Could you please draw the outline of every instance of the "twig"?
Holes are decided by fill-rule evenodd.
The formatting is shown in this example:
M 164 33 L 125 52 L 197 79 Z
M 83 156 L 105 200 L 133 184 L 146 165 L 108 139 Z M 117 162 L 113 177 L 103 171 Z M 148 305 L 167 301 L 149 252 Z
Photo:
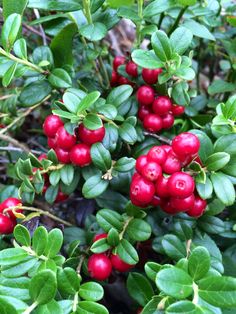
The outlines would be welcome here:
M 172 141 L 169 139 L 163 136 L 158 135 L 154 133 L 144 131 L 143 134 L 146 136 L 150 136 L 157 139 L 161 142 L 163 142 L 169 145 L 171 145 Z
M 23 27 L 29 31 L 37 35 L 42 37 L 42 33 L 38 30 L 31 26 L 25 23 L 22 23 Z M 50 36 L 49 38 L 46 34 L 45 36 L 46 40 L 50 41 Z
M 17 96 L 14 94 L 10 94 L 8 95 L 4 95 L 0 97 L 0 100 L 4 100 L 12 97 L 13 96 Z
M 0 147 L 0 151 L 8 151 L 19 152 L 23 151 L 23 149 L 18 147 L 7 146 L 5 147 Z M 29 150 L 34 154 L 35 154 L 39 155 L 42 154 L 42 151 L 33 150 Z
M 25 144 L 21 143 L 15 139 L 10 136 L 3 134 L 0 133 L 0 140 L 2 140 L 12 144 L 13 146 L 18 147 L 22 150 L 28 153 L 30 152 L 30 150 Z
M 40 34 L 42 38 L 43 42 L 43 45 L 47 46 L 45 45 L 47 45 L 47 41 L 45 33 L 43 28 L 41 24 L 39 24 Z M 38 20 L 40 17 L 39 11 L 37 9 L 33 9 L 35 15 Z

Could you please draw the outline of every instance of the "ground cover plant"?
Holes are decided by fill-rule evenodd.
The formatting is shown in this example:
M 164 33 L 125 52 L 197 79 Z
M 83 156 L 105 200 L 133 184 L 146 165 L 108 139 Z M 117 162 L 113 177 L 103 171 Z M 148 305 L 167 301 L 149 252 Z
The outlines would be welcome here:
M 236 310 L 236 225 L 235 202 L 236 166 L 236 3 L 229 0 L 157 0 L 151 1 L 135 0 L 1 0 L 0 77 L 1 81 L 0 110 L 0 314 L 7 314 L 67 314 L 71 313 L 86 314 L 177 314 L 234 314 Z

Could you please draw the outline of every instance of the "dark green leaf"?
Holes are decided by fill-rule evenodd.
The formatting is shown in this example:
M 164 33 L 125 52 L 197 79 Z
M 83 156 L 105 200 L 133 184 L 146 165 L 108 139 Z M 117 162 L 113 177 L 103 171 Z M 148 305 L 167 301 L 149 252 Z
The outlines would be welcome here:
M 112 164 L 111 156 L 109 151 L 105 149 L 105 147 L 100 143 L 95 143 L 97 144 L 93 144 L 91 148 L 91 157 L 93 162 L 96 167 L 105 172 L 111 168 Z
M 27 228 L 22 225 L 17 225 L 14 230 L 14 236 L 17 242 L 22 245 L 25 246 L 30 246 L 31 242 L 31 240 L 29 232 Z
M 171 44 L 170 46 L 170 41 L 165 32 L 159 30 L 153 34 L 151 38 L 151 40 L 152 46 L 157 56 L 161 61 L 165 62 L 171 59 L 172 51 Z
M 52 86 L 59 88 L 67 88 L 71 86 L 72 85 L 72 81 L 70 76 L 64 69 L 60 68 L 55 68 L 57 69 L 53 69 L 53 70 L 49 76 L 48 75 L 48 80 Z
M 23 88 L 23 89 L 20 95 L 19 100 L 20 101 L 22 106 L 25 107 L 29 107 L 40 102 L 45 98 L 51 93 L 51 88 L 50 84 L 46 81 L 45 80 L 43 81 L 38 81 L 30 83 L 30 84 Z
M 198 280 L 204 277 L 208 272 L 210 268 L 210 255 L 206 248 L 202 247 L 196 247 L 191 253 L 188 264 L 188 271 L 194 281 Z
M 105 37 L 107 33 L 107 29 L 105 25 L 104 24 L 99 22 L 96 22 L 92 24 L 83 25 L 80 29 L 80 34 L 90 41 L 96 41 L 100 40 Z
M 206 159 L 205 164 L 208 170 L 211 171 L 216 171 L 224 167 L 230 160 L 230 155 L 227 153 L 223 152 L 219 152 L 211 155 Z
M 102 299 L 104 294 L 104 292 L 102 287 L 100 284 L 93 282 L 89 282 L 82 284 L 79 290 L 79 296 L 87 301 L 98 301 Z
M 95 175 L 93 176 L 87 180 L 86 181 L 84 185 L 83 184 L 82 192 L 85 197 L 89 199 L 92 198 L 94 198 L 98 196 L 104 192 L 107 188 L 109 184 L 109 181 L 107 180 L 102 179 L 100 175 Z
M 128 264 L 133 265 L 138 263 L 139 259 L 138 255 L 135 249 L 126 239 L 122 239 L 116 249 L 119 256 L 122 260 Z
M 13 13 L 7 17 L 2 28 L 1 38 L 2 44 L 5 50 L 8 52 L 10 51 L 16 39 L 21 26 L 21 15 L 16 13 Z
M 211 176 L 211 182 L 212 180 L 214 190 L 218 198 L 226 205 L 231 205 L 234 203 L 235 199 L 235 190 L 233 185 L 231 181 L 222 173 L 212 173 Z

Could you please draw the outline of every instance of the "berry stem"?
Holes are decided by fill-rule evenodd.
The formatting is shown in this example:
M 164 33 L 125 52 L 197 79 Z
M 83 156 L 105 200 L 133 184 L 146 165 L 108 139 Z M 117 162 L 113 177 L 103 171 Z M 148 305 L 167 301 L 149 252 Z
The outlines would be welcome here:
M 131 219 L 132 221 L 134 217 L 129 217 L 125 222 L 123 226 L 123 228 L 119 236 L 120 240 L 123 238 L 124 234 L 125 233 L 128 226 L 131 221 Z
M 76 292 L 76 294 L 74 296 L 73 304 L 72 311 L 75 312 L 76 312 L 77 307 L 79 299 L 78 294 L 78 292 Z
M 7 142 L 15 146 L 16 147 L 20 148 L 21 150 L 26 152 L 29 153 L 30 151 L 30 150 L 25 144 L 21 143 L 12 137 L 7 135 L 3 134 L 0 133 L 0 140 Z M 7 148 L 6 149 L 7 151 Z
M 28 307 L 27 308 L 23 313 L 24 314 L 30 314 L 37 306 L 38 304 L 39 303 L 35 302 Z
M 198 302 L 198 296 L 199 298 L 198 293 L 198 285 L 196 285 L 193 281 L 193 287 L 194 295 L 192 303 L 195 304 L 199 303 Z
M 171 145 L 172 141 L 169 139 L 163 136 L 158 135 L 154 133 L 144 131 L 143 133 L 145 136 L 149 136 L 153 137 L 157 139 L 161 142 L 165 143 L 169 145 Z

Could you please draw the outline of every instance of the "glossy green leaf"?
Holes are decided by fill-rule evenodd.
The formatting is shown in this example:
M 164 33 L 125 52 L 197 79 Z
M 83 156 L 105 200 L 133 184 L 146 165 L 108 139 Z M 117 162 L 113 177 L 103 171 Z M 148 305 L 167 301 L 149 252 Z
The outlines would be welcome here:
M 17 56 L 22 59 L 27 59 L 27 44 L 25 39 L 21 38 L 19 39 L 14 43 L 14 47 L 13 48 L 14 52 L 16 55 Z
M 86 181 L 84 185 L 83 184 L 82 192 L 85 197 L 89 199 L 92 198 L 94 198 L 102 194 L 107 188 L 109 184 L 109 181 L 107 180 L 102 179 L 100 175 L 95 175 L 86 180 Z
M 159 30 L 153 34 L 151 38 L 151 40 L 152 46 L 157 56 L 161 61 L 165 62 L 171 59 L 172 51 L 170 41 L 165 32 Z
M 184 27 L 179 27 L 171 34 L 170 39 L 170 43 L 172 47 L 173 51 L 181 55 L 188 49 L 191 44 L 193 36 L 192 32 L 186 28 Z
M 51 93 L 51 87 L 49 83 L 47 81 L 43 80 L 44 81 L 39 81 L 33 82 L 24 87 L 19 97 L 19 101 L 20 101 L 22 106 L 25 107 L 29 107 L 40 102 L 45 98 Z
M 59 88 L 66 88 L 71 87 L 72 83 L 71 77 L 70 76 L 64 69 L 60 68 L 55 68 L 57 69 L 53 69 L 53 70 L 49 76 L 48 75 L 48 80 L 52 86 Z
M 7 17 L 2 28 L 1 38 L 2 44 L 5 50 L 8 52 L 10 51 L 16 39 L 20 29 L 21 25 L 21 15 L 16 13 L 13 13 Z
M 196 247 L 191 253 L 188 263 L 188 269 L 189 273 L 193 279 L 195 281 L 200 279 L 204 277 L 208 272 L 210 268 L 210 255 L 208 251 L 203 247 Z
M 235 191 L 234 187 L 232 183 L 228 178 L 228 177 L 224 175 L 225 174 L 218 172 L 220 173 L 212 173 L 211 176 L 211 180 L 213 185 L 214 191 L 219 199 L 226 205 L 231 205 L 234 203 L 235 199 Z
M 211 171 L 216 171 L 222 168 L 226 165 L 227 165 L 230 160 L 230 155 L 227 153 L 223 152 L 219 152 L 211 155 L 206 159 L 205 164 L 208 170 Z
M 135 249 L 126 239 L 122 239 L 116 249 L 119 256 L 122 260 L 128 264 L 132 265 L 136 264 L 139 260 L 138 254 L 137 253 Z
M 39 256 L 43 254 L 48 243 L 48 233 L 45 227 L 41 226 L 34 231 L 34 232 L 32 240 L 32 247 L 33 249 Z
M 27 228 L 20 224 L 16 226 L 14 230 L 14 236 L 17 242 L 22 245 L 25 246 L 30 246 L 31 242 L 30 234 Z
M 83 25 L 80 29 L 80 34 L 90 41 L 98 41 L 102 39 L 106 36 L 107 32 L 107 28 L 106 27 L 103 23 L 97 22 L 96 22 L 92 24 Z
M 88 282 L 83 284 L 82 284 L 79 290 L 79 296 L 83 299 L 87 301 L 98 301 L 102 299 L 104 294 L 104 291 L 101 285 L 97 283 L 93 282 Z
M 56 228 L 55 228 L 48 233 L 48 242 L 46 247 L 45 248 L 44 253 L 47 257 L 52 258 L 56 256 L 59 252 L 61 248 L 63 241 L 63 235 L 61 230 Z

